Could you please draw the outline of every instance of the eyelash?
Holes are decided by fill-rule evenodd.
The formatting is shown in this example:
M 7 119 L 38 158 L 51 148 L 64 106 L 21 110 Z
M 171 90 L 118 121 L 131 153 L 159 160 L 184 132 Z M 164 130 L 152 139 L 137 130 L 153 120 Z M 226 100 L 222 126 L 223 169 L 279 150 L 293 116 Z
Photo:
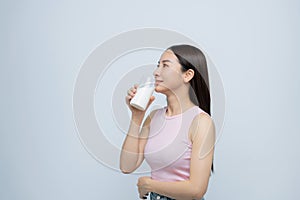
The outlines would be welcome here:
M 163 63 L 163 67 L 168 67 L 168 65 L 164 64 Z M 159 67 L 159 65 L 156 66 Z

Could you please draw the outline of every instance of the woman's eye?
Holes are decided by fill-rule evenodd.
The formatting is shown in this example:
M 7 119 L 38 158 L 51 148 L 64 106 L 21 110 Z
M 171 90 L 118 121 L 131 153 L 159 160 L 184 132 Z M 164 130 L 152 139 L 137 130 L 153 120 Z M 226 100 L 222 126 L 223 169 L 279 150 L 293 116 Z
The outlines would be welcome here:
M 163 63 L 163 67 L 168 67 L 168 65 L 164 64 Z M 161 66 L 159 65 L 157 65 L 157 68 Z

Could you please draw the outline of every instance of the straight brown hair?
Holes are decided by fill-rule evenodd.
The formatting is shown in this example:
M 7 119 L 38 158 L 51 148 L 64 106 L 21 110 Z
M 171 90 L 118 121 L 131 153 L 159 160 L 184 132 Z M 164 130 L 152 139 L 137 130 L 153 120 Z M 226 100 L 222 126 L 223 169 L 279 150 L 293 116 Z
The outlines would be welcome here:
M 175 45 L 168 48 L 170 50 L 174 53 L 178 60 L 181 65 L 181 71 L 184 72 L 191 68 L 194 72 L 194 77 L 190 81 L 191 86 L 189 91 L 189 95 L 192 102 L 203 110 L 211 116 L 211 108 L 210 110 L 211 102 L 209 86 L 209 80 L 207 64 L 205 56 L 201 50 L 193 46 L 185 44 L 181 45 Z M 212 162 L 211 170 L 213 173 L 214 167 Z

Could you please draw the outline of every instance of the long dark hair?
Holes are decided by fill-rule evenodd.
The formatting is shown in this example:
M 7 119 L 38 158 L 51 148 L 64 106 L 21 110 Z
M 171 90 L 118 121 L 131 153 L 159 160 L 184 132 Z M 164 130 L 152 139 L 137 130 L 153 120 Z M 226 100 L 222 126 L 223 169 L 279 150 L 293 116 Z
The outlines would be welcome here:
M 181 66 L 181 71 L 184 72 L 191 68 L 194 72 L 194 77 L 190 81 L 191 86 L 189 91 L 189 95 L 192 102 L 203 110 L 211 116 L 210 104 L 211 104 L 210 92 L 209 87 L 209 80 L 207 64 L 205 56 L 201 50 L 191 45 L 184 44 L 182 45 L 175 45 L 168 48 L 170 50 L 174 53 L 182 67 Z M 213 162 L 210 170 L 214 171 Z

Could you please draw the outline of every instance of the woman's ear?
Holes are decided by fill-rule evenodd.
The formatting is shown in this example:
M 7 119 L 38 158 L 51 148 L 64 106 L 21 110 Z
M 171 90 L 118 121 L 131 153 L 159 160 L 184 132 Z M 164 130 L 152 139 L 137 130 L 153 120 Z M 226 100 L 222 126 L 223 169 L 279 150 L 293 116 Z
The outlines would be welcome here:
M 184 82 L 186 83 L 190 81 L 194 76 L 194 70 L 190 69 L 189 69 L 184 73 Z

